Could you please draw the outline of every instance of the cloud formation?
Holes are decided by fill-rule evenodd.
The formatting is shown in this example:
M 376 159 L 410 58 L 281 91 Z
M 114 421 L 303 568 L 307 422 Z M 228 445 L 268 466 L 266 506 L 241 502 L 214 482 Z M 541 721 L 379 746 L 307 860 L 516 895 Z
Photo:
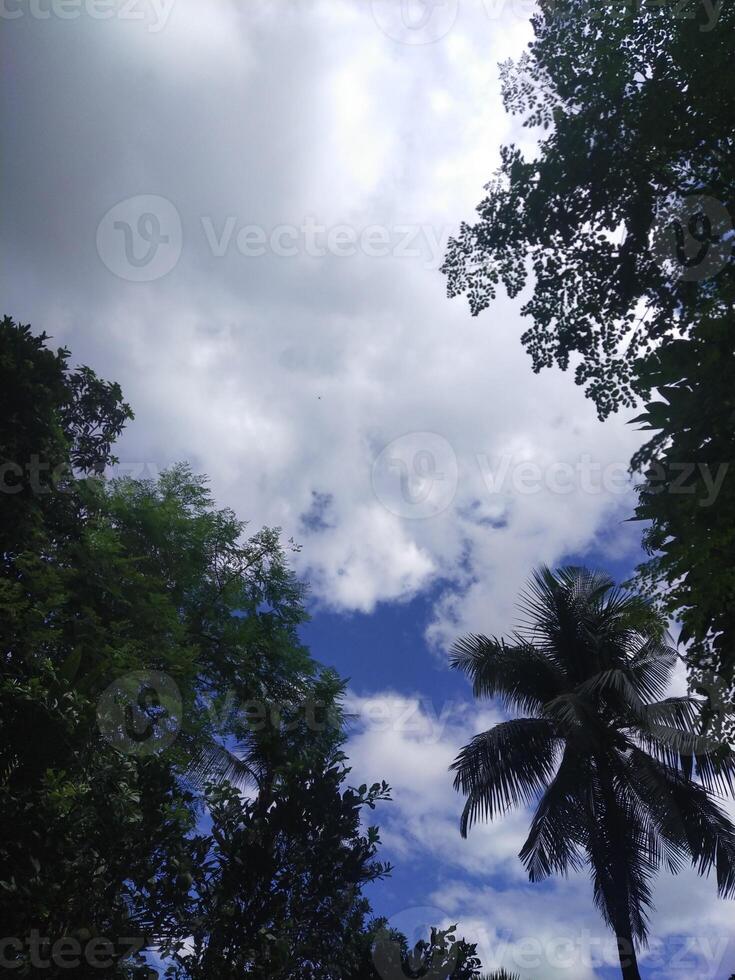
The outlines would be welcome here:
M 211 476 L 217 497 L 254 522 L 278 524 L 305 544 L 299 560 L 317 599 L 335 609 L 371 611 L 381 601 L 403 600 L 438 582 L 445 588 L 430 635 L 440 647 L 463 626 L 502 630 L 512 621 L 514 596 L 533 565 L 594 544 L 603 528 L 614 527 L 613 548 L 633 547 L 635 537 L 619 523 L 631 509 L 624 468 L 638 437 L 618 418 L 601 425 L 570 378 L 556 372 L 534 377 L 519 343 L 518 303 L 500 298 L 485 317 L 472 321 L 462 301 L 447 301 L 438 267 L 447 235 L 471 212 L 495 166 L 500 142 L 522 138 L 501 109 L 496 61 L 521 50 L 530 30 L 518 3 L 447 5 L 453 22 L 434 44 L 427 41 L 445 22 L 422 27 L 412 6 L 405 24 L 385 3 L 220 3 L 206 13 L 187 0 L 156 8 L 140 4 L 116 4 L 114 18 L 97 19 L 81 4 L 74 18 L 21 16 L 7 21 L 3 100 L 9 153 L 4 184 L 6 310 L 71 346 L 74 356 L 121 382 L 138 416 L 121 443 L 121 460 L 151 471 L 185 457 Z M 329 496 L 329 521 L 308 525 L 314 495 Z

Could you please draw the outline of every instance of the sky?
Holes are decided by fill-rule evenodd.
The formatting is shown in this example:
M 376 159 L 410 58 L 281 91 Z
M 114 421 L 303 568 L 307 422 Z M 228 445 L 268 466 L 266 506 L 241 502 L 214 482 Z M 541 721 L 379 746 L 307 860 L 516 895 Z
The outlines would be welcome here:
M 240 0 L 203 4 L 177 0 L 3 0 L 3 311 L 46 332 L 104 377 L 119 381 L 137 416 L 118 445 L 119 472 L 150 476 L 181 459 L 209 475 L 216 499 L 258 527 L 273 524 L 300 544 L 293 566 L 309 583 L 312 620 L 303 633 L 315 656 L 350 678 L 350 756 L 356 782 L 387 779 L 394 798 L 379 809 L 384 858 L 397 866 L 392 878 L 370 889 L 374 907 L 408 932 L 429 922 L 454 922 L 479 947 L 486 966 L 504 965 L 528 980 L 616 976 L 585 876 L 530 887 L 517 857 L 529 816 L 521 811 L 459 839 L 457 799 L 447 768 L 464 742 L 502 717 L 492 703 L 473 703 L 466 683 L 445 666 L 452 641 L 467 630 L 500 634 L 513 627 L 516 597 L 534 566 L 570 561 L 595 565 L 625 579 L 639 557 L 639 526 L 628 522 L 634 499 L 626 465 L 642 436 L 619 415 L 601 423 L 571 376 L 555 370 L 534 375 L 520 341 L 522 300 L 501 296 L 475 320 L 462 299 L 448 300 L 439 268 L 447 239 L 473 212 L 507 142 L 534 153 L 535 136 L 502 111 L 497 62 L 520 55 L 530 36 L 528 0 Z M 716 899 L 714 884 L 685 873 L 657 884 L 651 933 L 661 942 L 642 963 L 651 977 L 726 978 L 735 968 L 732 907 Z

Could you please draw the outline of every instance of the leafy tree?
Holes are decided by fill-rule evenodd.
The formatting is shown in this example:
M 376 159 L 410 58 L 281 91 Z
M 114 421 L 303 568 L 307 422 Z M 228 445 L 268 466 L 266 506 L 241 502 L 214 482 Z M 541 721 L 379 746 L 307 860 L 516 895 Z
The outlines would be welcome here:
M 328 674 L 321 683 L 318 700 L 324 708 L 309 719 L 284 719 L 283 747 L 254 795 L 243 794 L 226 782 L 210 786 L 207 797 L 213 827 L 206 843 L 208 858 L 195 873 L 190 940 L 183 949 L 169 950 L 174 961 L 166 976 L 196 980 L 212 977 L 343 978 L 356 954 L 369 907 L 362 895 L 362 885 L 388 875 L 391 867 L 375 859 L 379 839 L 377 827 L 360 828 L 361 812 L 390 797 L 386 783 L 356 788 L 345 786 L 349 771 L 339 746 L 343 736 L 329 708 L 341 692 L 342 684 Z
M 187 900 L 186 870 L 193 860 L 188 839 L 195 822 L 195 790 L 209 777 L 256 779 L 259 755 L 267 751 L 266 734 L 255 737 L 247 712 L 222 712 L 217 697 L 229 694 L 228 704 L 294 704 L 307 697 L 317 667 L 295 638 L 295 626 L 303 614 L 274 532 L 262 532 L 238 544 L 243 527 L 230 513 L 214 511 L 204 486 L 183 468 L 164 474 L 157 485 L 131 481 L 78 489 L 86 510 L 72 537 L 55 539 L 52 553 L 21 552 L 11 567 L 14 578 L 4 598 L 2 713 L 4 778 L 1 829 L 9 922 L 20 936 L 30 924 L 58 937 L 75 928 L 110 936 L 141 935 L 147 939 L 178 934 L 180 905 Z M 100 735 L 100 697 L 121 677 L 137 676 L 170 677 L 180 697 L 174 731 L 178 738 L 164 753 L 130 757 L 125 739 L 109 741 Z M 221 747 L 226 737 L 241 747 L 239 757 Z
M 2 560 L 6 567 L 18 552 L 40 544 L 33 536 L 43 534 L 43 516 L 68 529 L 75 515 L 73 494 L 60 492 L 71 488 L 74 470 L 86 473 L 99 473 L 116 460 L 112 453 L 112 445 L 132 415 L 118 385 L 99 380 L 89 368 L 82 367 L 72 370 L 69 366 L 69 351 L 62 348 L 54 352 L 45 345 L 49 337 L 44 333 L 34 337 L 29 326 L 16 323 L 6 315 L 0 325 L 0 373 L 3 383 L 0 389 L 0 487 L 3 507 L 0 511 L 0 528 L 3 543 Z
M 735 239 L 726 236 L 733 216 L 735 179 L 731 121 L 735 113 L 735 93 L 729 79 L 735 10 L 730 3 L 719 7 L 714 25 L 702 4 L 677 15 L 676 9 L 603 0 L 588 5 L 570 0 L 541 0 L 539 13 L 532 18 L 535 38 L 519 62 L 502 65 L 503 96 L 507 111 L 523 116 L 523 126 L 542 132 L 537 155 L 529 160 L 515 144 L 501 148 L 501 166 L 478 210 L 480 222 L 462 226 L 459 236 L 451 241 L 444 266 L 450 295 L 467 294 L 473 314 L 487 307 L 501 282 L 512 296 L 519 293 L 533 271 L 533 291 L 522 311 L 533 322 L 523 337 L 536 371 L 556 363 L 565 370 L 576 354 L 575 378 L 596 402 L 601 418 L 646 390 L 646 381 L 636 375 L 635 359 L 664 339 L 676 337 L 702 315 L 732 318 L 735 270 L 730 259 Z M 690 213 L 694 194 L 709 199 Z
M 529 158 L 515 144 L 501 148 L 501 165 L 478 208 L 479 222 L 465 225 L 449 246 L 444 266 L 450 296 L 466 293 L 473 315 L 485 309 L 501 284 L 514 297 L 533 275 L 532 290 L 521 311 L 532 321 L 522 338 L 536 370 L 574 365 L 575 377 L 595 403 L 601 418 L 644 397 L 649 402 L 644 419 L 656 435 L 633 461 L 633 469 L 653 467 L 655 490 L 645 484 L 637 516 L 652 523 L 644 543 L 654 557 L 643 569 L 639 583 L 663 592 L 667 611 L 683 620 L 693 685 L 711 694 L 708 717 L 731 714 L 725 727 L 735 726 L 735 631 L 733 627 L 732 517 L 735 475 L 728 472 L 717 498 L 704 510 L 708 492 L 699 469 L 694 469 L 683 494 L 679 466 L 728 466 L 733 462 L 733 380 L 735 376 L 735 232 L 735 160 L 731 123 L 735 110 L 731 65 L 735 20 L 734 4 L 653 4 L 610 1 L 542 0 L 533 22 L 535 38 L 517 64 L 506 62 L 501 69 L 505 107 L 540 137 L 537 153 Z M 661 402 L 650 392 L 666 390 Z
M 701 875 L 715 869 L 719 895 L 735 896 L 735 828 L 716 800 L 716 792 L 733 789 L 735 755 L 730 748 L 700 737 L 697 705 L 691 697 L 662 698 L 676 658 L 660 618 L 646 599 L 617 590 L 606 576 L 571 566 L 554 573 L 544 567 L 534 575 L 521 605 L 524 626 L 507 641 L 472 634 L 455 644 L 452 664 L 470 677 L 476 697 L 497 697 L 505 708 L 526 712 L 474 737 L 454 761 L 455 787 L 467 797 L 460 824 L 463 837 L 478 818 L 493 819 L 513 805 L 536 803 L 529 835 L 519 854 L 532 881 L 590 866 L 596 905 L 617 936 L 622 974 L 627 980 L 638 980 L 636 946 L 646 942 L 648 910 L 651 906 L 650 880 L 662 863 L 676 872 L 689 860 Z
M 639 582 L 652 594 L 660 596 L 665 611 L 682 622 L 681 641 L 688 644 L 686 655 L 694 688 L 706 698 L 705 720 L 714 737 L 733 737 L 735 690 L 735 512 L 735 473 L 733 469 L 733 433 L 735 425 L 735 356 L 731 322 L 703 319 L 688 340 L 673 340 L 649 358 L 641 375 L 659 394 L 636 420 L 656 434 L 634 458 L 633 465 L 647 474 L 640 488 L 636 518 L 647 523 L 643 543 L 650 557 L 639 569 Z
M 99 381 L 89 369 L 69 370 L 67 351 L 52 352 L 26 328 L 5 318 L 0 328 L 3 411 L 0 415 L 3 489 L 0 506 L 0 900 L 4 934 L 18 940 L 8 954 L 24 972 L 46 957 L 45 943 L 34 953 L 25 942 L 34 928 L 39 938 L 76 940 L 86 954 L 103 936 L 115 943 L 109 958 L 102 948 L 101 960 L 119 963 L 124 950 L 117 945 L 124 936 L 139 942 L 150 917 L 134 907 L 133 891 L 157 871 L 163 852 L 186 851 L 185 835 L 192 821 L 170 771 L 152 758 L 144 767 L 122 757 L 99 738 L 94 721 L 94 700 L 74 682 L 85 652 L 87 665 L 103 660 L 105 644 L 84 646 L 91 603 L 82 589 L 75 594 L 75 585 L 93 564 L 80 539 L 89 510 L 85 483 L 76 481 L 72 470 L 99 472 L 112 461 L 111 444 L 131 412 L 121 399 L 119 387 Z M 174 888 L 153 912 L 156 928 L 164 930 L 170 925 L 177 898 Z M 100 972 L 85 955 L 76 969 L 78 976 Z M 119 967 L 127 975 L 130 961 Z
M 374 802 L 375 792 L 337 793 L 344 769 L 335 749 L 324 772 L 317 767 L 311 722 L 317 711 L 335 703 L 338 681 L 318 666 L 298 639 L 297 628 L 304 618 L 303 589 L 289 570 L 277 531 L 266 529 L 252 535 L 231 511 L 215 508 L 205 482 L 181 465 L 152 480 L 104 480 L 114 438 L 131 414 L 117 386 L 99 380 L 88 368 L 70 370 L 67 351 L 51 352 L 41 338 L 6 318 L 0 327 L 0 361 L 6 410 L 0 418 L 0 433 L 10 490 L 0 497 L 0 909 L 5 935 L 19 939 L 8 951 L 18 976 L 35 969 L 28 933 L 56 941 L 74 940 L 84 948 L 74 976 L 98 976 L 100 968 L 87 960 L 88 947 L 105 938 L 115 943 L 107 974 L 134 975 L 141 961 L 123 957 L 122 938 L 129 937 L 144 947 L 174 948 L 189 935 L 197 880 L 204 902 L 213 845 L 200 828 L 205 783 L 222 784 L 209 797 L 222 847 L 234 825 L 227 822 L 239 805 L 253 825 L 253 848 L 277 847 L 288 832 L 288 859 L 300 859 L 302 872 L 326 884 L 308 861 L 317 854 L 322 828 L 346 832 L 343 861 L 332 860 L 335 907 L 331 912 L 296 902 L 298 883 L 293 881 L 292 911 L 302 944 L 316 941 L 338 910 L 357 915 L 360 908 L 360 861 L 367 862 L 366 880 L 382 866 L 371 861 L 376 838 L 346 840 L 362 806 Z M 217 874 L 227 888 L 241 875 L 241 865 L 219 863 Z M 53 961 L 44 976 L 66 976 L 69 970 Z M 339 713 L 328 725 L 329 738 L 339 732 Z M 249 788 L 250 797 L 239 797 L 230 783 Z M 263 876 L 247 880 L 263 890 Z
M 314 711 L 285 713 L 265 755 L 257 793 L 248 795 L 225 782 L 208 787 L 207 801 L 212 823 L 211 833 L 200 841 L 207 858 L 194 870 L 187 942 L 165 944 L 160 948 L 170 961 L 166 976 L 174 980 L 206 980 L 210 977 L 327 980 L 401 980 L 405 977 L 424 977 L 428 980 L 477 980 L 480 965 L 475 946 L 455 937 L 454 930 L 431 929 L 430 937 L 409 950 L 405 936 L 388 928 L 384 920 L 369 920 L 370 906 L 362 893 L 363 885 L 390 875 L 391 866 L 376 859 L 379 838 L 377 826 L 362 827 L 363 814 L 391 796 L 386 783 L 352 787 L 347 782 L 350 772 L 342 747 L 343 736 L 340 700 L 345 686 L 332 672 L 325 672 L 315 687 Z
M 410 950 L 405 936 L 398 932 L 387 930 L 383 919 L 373 926 L 372 960 L 371 968 L 360 970 L 356 976 L 384 980 L 402 980 L 406 978 L 423 978 L 427 980 L 480 980 L 481 961 L 477 956 L 476 944 L 468 943 L 464 938 L 456 939 L 457 925 L 444 929 L 431 927 L 428 940 L 419 940 Z

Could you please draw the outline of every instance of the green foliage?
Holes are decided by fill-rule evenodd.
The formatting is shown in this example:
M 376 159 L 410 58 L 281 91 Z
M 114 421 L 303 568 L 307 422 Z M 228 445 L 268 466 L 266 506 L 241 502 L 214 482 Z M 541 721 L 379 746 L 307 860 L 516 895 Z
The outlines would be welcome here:
M 521 115 L 525 126 L 542 133 L 538 154 L 529 160 L 514 144 L 501 148 L 501 165 L 478 209 L 479 223 L 462 225 L 459 236 L 450 243 L 444 266 L 450 296 L 466 293 L 473 315 L 486 308 L 501 283 L 512 297 L 520 293 L 533 272 L 533 291 L 522 310 L 532 323 L 522 338 L 536 370 L 557 364 L 565 370 L 574 358 L 576 382 L 594 399 L 601 417 L 648 391 L 646 379 L 636 374 L 634 361 L 663 341 L 685 334 L 705 306 L 709 316 L 732 318 L 733 240 L 716 243 L 724 267 L 701 279 L 682 274 L 672 236 L 663 251 L 655 230 L 683 211 L 690 195 L 703 195 L 726 215 L 734 215 L 735 159 L 732 153 L 732 120 L 735 115 L 735 90 L 730 82 L 735 9 L 731 3 L 717 6 L 717 17 L 710 18 L 703 4 L 678 11 L 675 5 L 544 0 L 532 21 L 536 37 L 519 63 L 502 66 L 503 93 L 506 110 Z
M 43 534 L 43 515 L 68 531 L 75 518 L 75 495 L 56 491 L 68 489 L 73 482 L 73 471 L 100 472 L 115 460 L 110 448 L 133 412 L 124 402 L 118 385 L 101 381 L 87 368 L 69 369 L 67 349 L 50 350 L 46 345 L 47 335 L 33 336 L 29 326 L 14 323 L 7 315 L 0 325 L 0 376 L 0 490 L 2 497 L 0 519 L 3 547 L 1 560 L 7 565 L 18 551 L 26 549 L 31 541 L 39 551 L 43 541 L 33 541 L 33 535 Z
M 181 934 L 182 914 L 188 900 L 187 873 L 197 859 L 195 787 L 215 774 L 242 780 L 254 775 L 258 754 L 266 752 L 270 729 L 254 735 L 246 714 L 211 710 L 221 695 L 236 705 L 252 699 L 286 708 L 307 699 L 318 670 L 294 632 L 303 615 L 300 588 L 291 576 L 276 531 L 266 530 L 246 538 L 244 525 L 229 511 L 215 509 L 205 484 L 184 466 L 163 474 L 159 481 L 103 481 L 94 477 L 113 461 L 110 443 L 130 414 L 117 387 L 98 380 L 88 368 L 69 370 L 66 351 L 53 353 L 26 328 L 5 319 L 0 330 L 3 461 L 21 469 L 20 485 L 0 497 L 2 542 L 0 589 L 0 868 L 0 909 L 6 935 L 25 937 L 32 928 L 51 938 L 74 936 L 165 940 Z M 97 702 L 110 683 L 134 671 L 163 671 L 181 690 L 181 735 L 165 755 L 127 756 L 99 735 Z M 225 738 L 242 745 L 242 761 L 220 747 Z M 29 474 L 28 461 L 40 464 Z
M 361 887 L 391 871 L 377 856 L 378 828 L 362 828 L 361 817 L 390 795 L 385 783 L 350 789 L 342 742 L 341 680 L 317 664 L 299 641 L 297 629 L 305 617 L 302 588 L 290 572 L 277 529 L 251 534 L 231 510 L 215 508 L 206 482 L 182 464 L 154 480 L 104 480 L 114 438 L 131 414 L 117 386 L 100 380 L 87 368 L 69 370 L 67 352 L 50 353 L 42 338 L 6 318 L 0 326 L 3 411 L 0 422 L 4 472 L 14 478 L 0 497 L 0 907 L 4 935 L 20 940 L 11 950 L 16 976 L 31 976 L 50 951 L 37 938 L 78 944 L 74 977 L 99 977 L 101 967 L 88 954 L 99 943 L 112 942 L 104 975 L 131 978 L 154 975 L 141 953 L 155 949 L 164 955 L 169 975 L 181 978 L 249 976 L 335 978 L 373 975 L 371 912 Z M 70 968 L 52 957 L 43 976 L 70 976 Z M 474 948 L 462 944 L 464 959 L 474 962 Z
M 390 873 L 390 867 L 374 859 L 379 841 L 377 828 L 370 826 L 363 832 L 359 824 L 362 811 L 389 797 L 386 784 L 355 788 L 344 787 L 348 772 L 344 756 L 335 745 L 325 754 L 319 743 L 325 739 L 316 737 L 315 744 L 285 760 L 278 772 L 255 797 L 246 797 L 227 783 L 210 787 L 207 798 L 213 827 L 207 842 L 208 861 L 195 872 L 194 887 L 197 897 L 192 907 L 191 939 L 184 950 L 171 951 L 174 962 L 165 975 L 188 980 L 204 980 L 209 977 L 340 978 L 350 969 L 357 954 L 356 939 L 363 930 L 368 905 L 361 893 L 362 885 Z
M 596 904 L 622 944 L 646 942 L 651 879 L 662 863 L 675 873 L 688 862 L 702 875 L 714 870 L 720 896 L 735 897 L 735 828 L 714 796 L 735 786 L 735 752 L 728 746 L 701 735 L 698 705 L 691 697 L 662 699 L 676 658 L 658 614 L 646 599 L 617 590 L 606 576 L 576 568 L 564 568 L 555 573 L 541 568 L 522 597 L 522 629 L 507 642 L 473 634 L 456 643 L 452 664 L 470 677 L 476 697 L 498 697 L 506 708 L 524 710 L 529 716 L 506 721 L 475 737 L 454 760 L 455 787 L 467 797 L 460 826 L 463 836 L 477 819 L 494 819 L 512 806 L 536 804 L 531 830 L 520 854 L 532 882 L 589 866 Z M 630 964 L 623 976 L 638 977 L 637 968 Z
M 456 937 L 456 925 L 443 930 L 435 928 L 430 929 L 429 941 L 421 940 L 407 954 L 402 963 L 404 975 L 410 977 L 423 977 L 427 980 L 473 980 L 479 976 L 481 963 L 476 954 L 476 946 Z M 389 974 L 385 980 L 393 980 Z
M 522 337 L 536 371 L 549 366 L 574 367 L 576 380 L 595 402 L 601 418 L 644 397 L 648 402 L 643 420 L 656 435 L 633 461 L 633 469 L 652 466 L 653 485 L 644 486 L 636 517 L 652 522 L 643 542 L 653 558 L 642 570 L 639 586 L 661 592 L 667 612 L 682 620 L 693 687 L 709 695 L 709 719 L 730 732 L 735 724 L 735 631 L 733 619 L 733 473 L 724 473 L 724 486 L 710 505 L 701 466 L 716 474 L 735 460 L 732 393 L 735 379 L 735 234 L 735 157 L 731 140 L 735 98 L 731 68 L 735 6 L 543 0 L 533 22 L 535 39 L 518 63 L 501 66 L 505 107 L 541 138 L 536 156 L 528 158 L 514 145 L 502 147 L 500 167 L 477 210 L 481 218 L 450 242 L 444 266 L 450 296 L 466 293 L 473 315 L 485 309 L 502 283 L 512 297 L 520 293 L 532 275 L 532 290 L 522 309 L 532 323 Z M 682 493 L 682 467 L 693 475 Z
M 647 478 L 641 486 L 636 518 L 650 523 L 644 535 L 644 544 L 651 558 L 639 568 L 639 580 L 651 593 L 660 593 L 665 611 L 682 621 L 681 641 L 688 643 L 687 658 L 695 688 L 707 698 L 707 720 L 720 735 L 732 727 L 735 690 L 735 485 L 733 433 L 735 429 L 735 356 L 731 322 L 703 319 L 689 339 L 672 341 L 647 360 L 642 375 L 649 386 L 658 390 L 658 399 L 647 404 L 645 413 L 634 420 L 656 433 L 632 462 L 637 469 L 647 470 Z
M 410 950 L 406 937 L 399 932 L 389 928 L 386 919 L 377 919 L 372 921 L 363 936 L 363 944 L 367 939 L 362 958 L 358 960 L 356 968 L 343 975 L 343 980 L 403 980 L 407 978 L 423 978 L 427 980 L 480 980 L 481 963 L 476 954 L 476 945 L 456 937 L 457 925 L 445 929 L 431 928 L 428 940 L 421 939 Z
M 0 911 L 6 936 L 26 937 L 32 928 L 49 937 L 77 937 L 88 943 L 100 938 L 139 937 L 151 927 L 168 929 L 178 896 L 170 893 L 155 909 L 155 924 L 143 911 L 137 896 L 145 880 L 156 873 L 164 851 L 184 851 L 192 817 L 169 769 L 152 759 L 143 767 L 123 758 L 96 734 L 94 693 L 83 682 L 104 660 L 105 645 L 89 620 L 94 603 L 91 579 L 94 557 L 86 539 L 93 489 L 74 477 L 72 469 L 99 471 L 112 460 L 110 444 L 130 414 L 117 386 L 98 381 L 87 369 L 69 370 L 66 351 L 47 351 L 44 340 L 6 318 L 0 327 L 3 411 L 0 417 L 0 441 L 5 480 L 0 501 L 0 657 Z M 24 949 L 18 966 L 28 965 Z
M 343 730 L 333 722 L 344 685 L 329 672 L 319 680 L 314 693 L 321 711 L 285 717 L 278 747 L 270 746 L 257 795 L 247 795 L 228 784 L 209 785 L 206 798 L 213 827 L 202 843 L 208 858 L 195 870 L 185 946 L 171 942 L 161 948 L 170 963 L 165 975 L 173 980 L 252 977 L 317 980 L 397 980 L 412 976 L 449 980 L 476 980 L 480 966 L 475 947 L 448 930 L 431 929 L 430 938 L 409 951 L 404 936 L 386 928 L 384 920 L 368 921 L 370 906 L 362 894 L 363 885 L 391 874 L 390 866 L 376 859 L 379 838 L 377 826 L 363 826 L 365 812 L 374 810 L 378 802 L 391 798 L 385 782 L 354 787 L 347 784 L 350 771 L 341 748 Z

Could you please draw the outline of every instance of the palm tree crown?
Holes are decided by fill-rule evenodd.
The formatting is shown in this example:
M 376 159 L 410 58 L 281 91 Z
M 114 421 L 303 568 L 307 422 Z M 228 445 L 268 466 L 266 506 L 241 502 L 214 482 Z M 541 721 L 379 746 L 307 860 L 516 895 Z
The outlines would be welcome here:
M 734 787 L 735 755 L 730 748 L 701 737 L 698 702 L 690 697 L 664 697 L 677 658 L 662 621 L 649 601 L 616 588 L 607 576 L 581 568 L 567 567 L 554 572 L 541 567 L 521 597 L 522 623 L 509 641 L 471 634 L 456 643 L 451 664 L 469 674 L 476 697 L 497 697 L 506 709 L 522 711 L 527 717 L 505 721 L 472 739 L 454 761 L 455 788 L 467 797 L 460 823 L 463 837 L 478 818 L 491 819 L 515 805 L 537 803 L 529 833 L 519 855 L 532 881 L 590 866 L 596 904 L 618 939 L 624 978 L 639 978 L 633 945 L 647 940 L 647 910 L 651 908 L 650 880 L 662 863 L 676 872 L 689 860 L 702 875 L 714 868 L 720 896 L 735 896 L 735 828 L 714 797 Z

